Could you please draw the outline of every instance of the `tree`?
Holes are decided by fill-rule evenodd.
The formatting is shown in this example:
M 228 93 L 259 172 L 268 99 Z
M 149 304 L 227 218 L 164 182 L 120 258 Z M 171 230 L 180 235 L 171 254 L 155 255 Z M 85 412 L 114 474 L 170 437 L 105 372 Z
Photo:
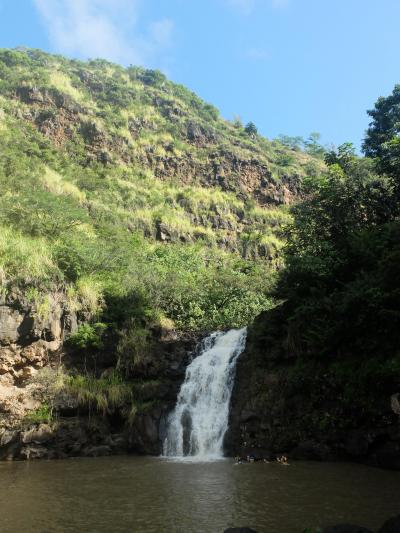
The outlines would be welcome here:
M 305 142 L 302 136 L 291 136 L 280 134 L 277 139 L 280 143 L 290 148 L 295 151 L 298 151 L 302 149 L 305 143 Z
M 331 166 L 335 164 L 339 165 L 343 170 L 348 170 L 351 166 L 357 159 L 355 152 L 355 146 L 351 143 L 344 143 L 336 149 L 332 149 L 325 153 L 325 157 L 324 158 L 327 165 Z
M 339 148 L 338 152 L 329 154 L 331 160 L 327 174 L 306 181 L 305 199 L 291 208 L 295 220 L 287 231 L 287 245 L 285 251 L 286 269 L 281 272 L 275 296 L 285 302 L 280 315 L 281 327 L 283 318 L 291 352 L 300 355 L 314 355 L 348 353 L 363 355 L 363 347 L 369 343 L 369 348 L 376 350 L 386 344 L 391 354 L 400 316 L 399 304 L 396 295 L 398 291 L 398 275 L 393 273 L 399 257 L 399 225 L 396 219 L 397 208 L 393 198 L 391 185 L 385 176 L 375 175 L 370 161 L 357 158 L 353 153 L 351 145 L 346 144 Z M 386 275 L 390 271 L 391 279 Z
M 245 127 L 245 131 L 250 137 L 254 139 L 258 134 L 258 130 L 256 126 L 253 122 L 249 122 Z
M 325 149 L 319 142 L 321 137 L 320 133 L 316 132 L 311 132 L 308 138 L 304 143 L 306 151 L 311 155 L 316 156 L 321 156 L 325 153 Z
M 397 185 L 400 189 L 400 85 L 396 85 L 391 95 L 387 97 L 380 97 L 376 103 L 374 109 L 368 111 L 368 115 L 373 119 L 369 125 L 363 145 L 363 150 L 366 156 L 376 159 L 379 170 L 393 177 L 397 181 Z
M 234 127 L 238 129 L 242 129 L 243 127 L 243 123 L 241 117 L 239 115 L 235 115 L 233 119 L 233 123 Z

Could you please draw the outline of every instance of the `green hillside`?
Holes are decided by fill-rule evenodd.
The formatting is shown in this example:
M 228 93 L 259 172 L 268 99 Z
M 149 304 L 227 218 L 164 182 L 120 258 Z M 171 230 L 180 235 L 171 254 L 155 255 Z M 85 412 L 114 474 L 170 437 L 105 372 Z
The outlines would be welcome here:
M 276 269 L 280 266 L 283 230 L 289 219 L 288 205 L 300 195 L 302 177 L 316 174 L 323 166 L 321 160 L 259 136 L 254 129 L 221 119 L 217 110 L 183 87 L 170 82 L 160 72 L 134 67 L 124 68 L 99 59 L 85 63 L 33 50 L 1 50 L 0 55 L 0 272 L 3 294 L 18 286 L 45 314 L 48 292 L 57 288 L 66 292 L 71 308 L 96 321 L 111 323 L 115 317 L 110 309 L 129 299 L 130 305 L 121 304 L 122 320 L 134 320 L 140 327 L 157 324 L 174 329 L 195 331 L 244 325 L 270 305 L 268 294 Z

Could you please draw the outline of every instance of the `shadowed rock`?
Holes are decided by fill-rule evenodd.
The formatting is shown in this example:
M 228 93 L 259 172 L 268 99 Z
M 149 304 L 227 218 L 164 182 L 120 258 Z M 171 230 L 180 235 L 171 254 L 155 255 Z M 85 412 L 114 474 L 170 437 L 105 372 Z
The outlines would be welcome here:
M 348 524 L 342 524 L 340 525 L 332 526 L 324 529 L 322 533 L 372 533 L 371 531 L 361 526 L 354 525 Z
M 393 517 L 386 522 L 384 524 L 378 533 L 400 533 L 400 515 Z

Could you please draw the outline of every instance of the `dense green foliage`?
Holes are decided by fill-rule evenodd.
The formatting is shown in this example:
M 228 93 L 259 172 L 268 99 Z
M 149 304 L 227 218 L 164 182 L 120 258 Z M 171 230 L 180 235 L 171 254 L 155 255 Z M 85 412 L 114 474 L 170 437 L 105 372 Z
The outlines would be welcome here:
M 315 358 L 330 361 L 352 359 L 342 386 L 348 387 L 352 381 L 349 377 L 358 367 L 360 360 L 364 362 L 364 370 L 371 369 L 363 382 L 362 372 L 357 371 L 359 397 L 365 399 L 369 392 L 373 398 L 377 388 L 386 386 L 387 393 L 398 387 L 400 311 L 400 205 L 397 193 L 399 165 L 396 154 L 389 155 L 386 148 L 395 146 L 398 140 L 398 132 L 392 120 L 398 113 L 398 87 L 392 95 L 378 101 L 374 112 L 369 113 L 374 117 L 364 145 L 368 158 L 358 158 L 349 143 L 327 153 L 325 157 L 329 169 L 327 174 L 306 180 L 306 199 L 292 208 L 294 220 L 287 233 L 288 242 L 285 251 L 286 268 L 280 276 L 274 295 L 283 303 L 268 315 L 270 324 L 266 334 L 268 341 L 282 354 L 299 357 L 306 360 Z M 312 382 L 315 372 L 298 372 Z M 339 364 L 339 371 L 345 370 L 344 362 Z M 329 371 L 324 367 L 325 382 Z M 361 381 L 366 387 L 361 393 Z M 337 377 L 336 384 L 342 380 Z
M 380 171 L 389 174 L 395 178 L 399 187 L 400 173 L 400 85 L 396 85 L 391 95 L 379 98 L 375 105 L 374 109 L 367 112 L 373 119 L 367 132 L 363 147 L 366 156 L 374 158 Z
M 398 193 L 399 168 L 395 154 L 387 158 L 386 146 L 395 146 L 398 133 L 390 119 L 398 113 L 396 99 L 392 96 L 378 101 L 375 111 L 387 116 L 380 122 L 372 121 L 364 145 L 375 143 L 376 153 L 367 152 L 369 157 L 357 156 L 353 146 L 348 143 L 324 153 L 329 172 L 323 175 L 317 173 L 304 180 L 304 199 L 292 207 L 293 222 L 287 229 L 287 243 L 284 249 L 285 263 L 273 292 L 279 303 L 275 308 L 260 315 L 249 329 L 248 346 L 249 357 L 238 375 L 251 395 L 247 404 L 259 414 L 261 422 L 245 435 L 243 439 L 286 450 L 306 450 L 306 456 L 325 458 L 328 451 L 334 456 L 366 458 L 384 444 L 397 451 L 396 444 L 389 444 L 399 425 L 394 400 L 400 389 L 400 205 Z

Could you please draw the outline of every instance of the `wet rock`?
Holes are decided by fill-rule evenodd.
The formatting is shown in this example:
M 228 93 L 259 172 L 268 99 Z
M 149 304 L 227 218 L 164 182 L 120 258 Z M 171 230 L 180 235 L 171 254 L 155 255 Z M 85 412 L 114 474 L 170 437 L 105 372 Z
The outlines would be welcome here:
M 242 528 L 229 528 L 224 531 L 224 533 L 258 533 L 254 530 L 249 528 L 244 527 Z
M 112 447 L 113 453 L 121 453 L 126 452 L 127 448 L 127 440 L 125 435 L 121 434 L 116 434 L 109 438 L 110 446 Z
M 396 414 L 400 416 L 400 395 L 399 393 L 391 396 L 391 405 L 392 411 Z
M 21 444 L 18 440 L 14 440 L 7 445 L 3 447 L 4 446 L 0 446 L 0 460 L 3 461 L 10 461 L 21 458 L 19 456 L 19 455 L 21 448 Z
M 29 445 L 21 447 L 18 458 L 26 460 L 41 459 L 48 457 L 48 449 L 41 445 Z
M 372 533 L 371 531 L 361 526 L 354 525 L 348 524 L 343 524 L 339 525 L 333 526 L 323 529 L 323 533 Z
M 156 421 L 152 416 L 148 415 L 138 417 L 137 426 L 139 429 L 142 436 L 143 440 L 151 445 L 158 442 L 158 426 Z
M 43 443 L 48 441 L 54 437 L 53 431 L 49 425 L 45 424 L 41 424 L 36 428 L 34 428 L 21 434 L 21 439 L 24 444 L 33 443 Z
M 88 447 L 83 450 L 82 455 L 86 456 L 87 457 L 95 457 L 106 456 L 111 455 L 112 451 L 109 445 L 100 445 L 98 446 L 92 446 Z
M 332 454 L 329 448 L 326 444 L 317 442 L 312 440 L 301 442 L 290 454 L 290 457 L 294 459 L 301 460 L 318 460 L 323 461 L 327 460 L 332 459 Z
M 250 410 L 243 410 L 241 413 L 240 417 L 240 421 L 244 423 L 255 419 L 255 420 L 259 420 L 259 417 L 256 411 Z
M 376 451 L 374 456 L 376 461 L 377 466 L 389 469 L 400 470 L 400 442 L 387 442 L 381 447 Z
M 7 430 L 3 428 L 4 429 L 0 429 L 0 448 L 5 447 L 12 443 L 16 441 L 18 437 L 18 433 L 17 431 L 13 431 Z
M 369 450 L 369 446 L 368 435 L 363 431 L 351 431 L 347 436 L 345 442 L 345 449 L 348 454 L 352 456 L 359 457 L 366 456 Z
M 385 523 L 382 527 L 378 532 L 379 533 L 400 533 L 400 515 L 393 517 L 387 521 Z

